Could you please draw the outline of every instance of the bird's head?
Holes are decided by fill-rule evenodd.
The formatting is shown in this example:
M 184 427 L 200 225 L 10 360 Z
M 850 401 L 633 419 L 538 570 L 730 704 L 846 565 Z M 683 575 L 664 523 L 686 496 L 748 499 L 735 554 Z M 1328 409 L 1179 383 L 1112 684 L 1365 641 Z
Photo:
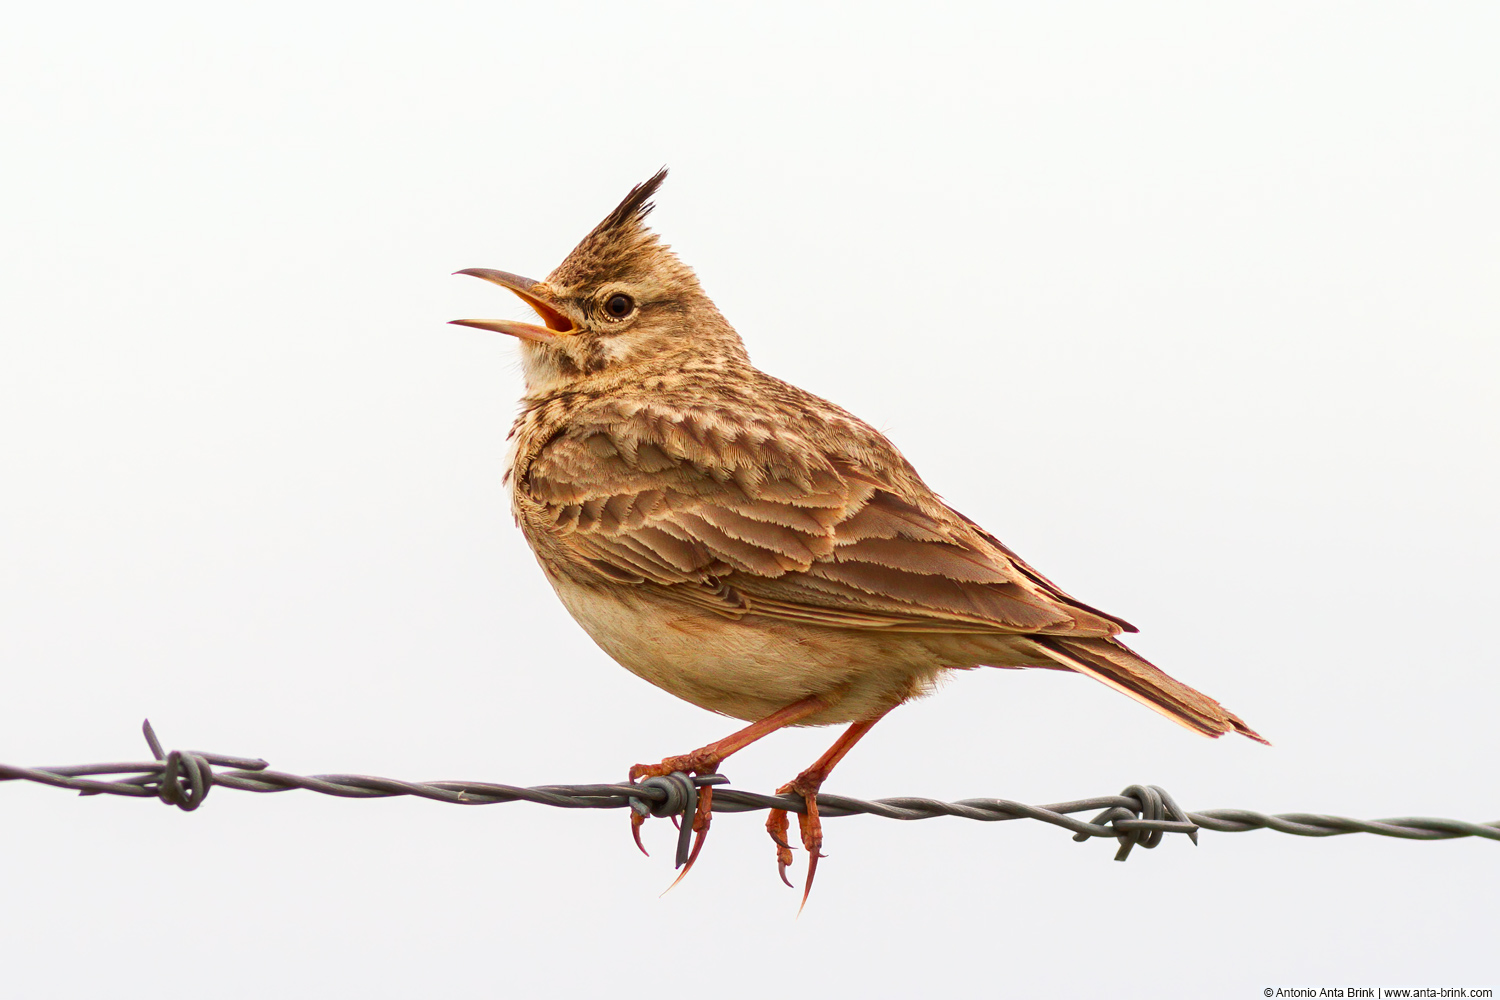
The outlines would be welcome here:
M 666 177 L 666 168 L 631 190 L 624 200 L 597 225 L 543 282 L 507 272 L 476 267 L 455 272 L 485 279 L 513 292 L 535 310 L 543 325 L 505 320 L 477 319 L 453 320 L 455 324 L 507 334 L 520 339 L 527 387 L 533 393 L 564 388 L 574 382 L 602 376 L 617 378 L 684 366 L 747 361 L 741 340 L 702 291 L 694 274 L 643 222 L 653 205 L 648 201 Z

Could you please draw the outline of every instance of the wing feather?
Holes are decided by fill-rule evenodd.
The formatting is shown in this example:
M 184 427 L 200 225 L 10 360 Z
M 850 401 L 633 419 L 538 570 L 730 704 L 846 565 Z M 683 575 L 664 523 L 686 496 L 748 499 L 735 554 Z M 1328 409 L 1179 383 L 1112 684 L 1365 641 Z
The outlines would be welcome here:
M 993 538 L 939 501 L 886 440 L 862 424 L 863 436 L 778 433 L 725 419 L 653 417 L 638 404 L 631 414 L 613 413 L 593 422 L 577 418 L 545 439 L 516 470 L 517 511 L 528 531 L 581 578 L 650 587 L 669 598 L 735 616 L 748 613 L 848 627 L 927 631 L 995 631 L 1102 637 L 1118 633 L 1124 624 L 1072 600 Z

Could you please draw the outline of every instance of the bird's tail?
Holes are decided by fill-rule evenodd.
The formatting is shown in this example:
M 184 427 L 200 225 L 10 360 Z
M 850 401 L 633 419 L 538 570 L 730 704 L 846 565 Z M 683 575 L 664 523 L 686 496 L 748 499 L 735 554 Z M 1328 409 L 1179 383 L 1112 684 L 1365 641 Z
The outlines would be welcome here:
M 1236 732 L 1264 744 L 1270 744 L 1240 719 L 1213 699 L 1171 677 L 1112 638 L 1071 638 L 1033 634 L 1029 639 L 1046 656 L 1061 665 L 1092 677 L 1124 693 L 1183 726 L 1215 738 L 1225 733 Z

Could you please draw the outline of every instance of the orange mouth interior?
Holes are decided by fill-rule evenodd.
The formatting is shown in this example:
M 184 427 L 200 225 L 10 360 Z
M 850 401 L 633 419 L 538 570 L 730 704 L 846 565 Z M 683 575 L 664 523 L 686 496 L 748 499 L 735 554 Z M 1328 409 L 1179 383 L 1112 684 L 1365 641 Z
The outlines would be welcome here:
M 515 289 L 510 289 L 530 305 L 542 320 L 547 328 L 558 333 L 572 333 L 575 329 L 574 324 L 566 317 L 540 299 L 529 294 Z

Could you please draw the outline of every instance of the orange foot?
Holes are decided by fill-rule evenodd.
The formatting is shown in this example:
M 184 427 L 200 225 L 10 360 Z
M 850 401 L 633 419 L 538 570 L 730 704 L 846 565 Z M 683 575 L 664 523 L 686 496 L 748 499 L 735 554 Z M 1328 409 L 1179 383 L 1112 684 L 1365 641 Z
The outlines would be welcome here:
M 777 789 L 777 795 L 796 794 L 803 798 L 806 810 L 799 814 L 799 828 L 802 844 L 809 856 L 802 906 L 806 903 L 822 853 L 822 828 L 816 801 L 817 794 L 826 775 L 817 774 L 812 767 L 791 782 Z M 766 825 L 767 830 L 777 847 L 778 873 L 787 887 L 793 887 L 785 872 L 793 860 L 792 849 L 787 839 L 789 820 L 787 809 L 771 809 Z
M 703 748 L 690 754 L 667 758 L 655 765 L 638 764 L 631 767 L 629 773 L 631 784 L 648 777 L 664 777 L 680 771 L 695 777 L 715 774 L 721 760 Z M 711 820 L 712 798 L 712 784 L 699 785 L 696 793 L 697 801 L 691 827 L 695 838 L 692 847 L 685 860 L 678 856 L 678 866 L 683 869 L 668 889 L 675 887 L 690 871 L 702 848 Z M 641 841 L 640 830 L 646 818 L 643 814 L 631 810 L 632 833 L 636 844 L 643 854 L 649 855 Z
M 882 716 L 852 724 L 823 756 L 791 782 L 777 790 L 777 795 L 796 794 L 803 798 L 806 810 L 799 815 L 799 825 L 802 843 L 810 856 L 801 907 L 805 906 L 822 853 L 822 828 L 817 805 L 817 793 L 834 767 L 879 720 Z M 784 884 L 792 885 L 786 876 L 786 870 L 792 861 L 792 850 L 787 839 L 789 820 L 786 809 L 771 809 L 766 825 L 767 830 L 777 847 L 778 870 Z

